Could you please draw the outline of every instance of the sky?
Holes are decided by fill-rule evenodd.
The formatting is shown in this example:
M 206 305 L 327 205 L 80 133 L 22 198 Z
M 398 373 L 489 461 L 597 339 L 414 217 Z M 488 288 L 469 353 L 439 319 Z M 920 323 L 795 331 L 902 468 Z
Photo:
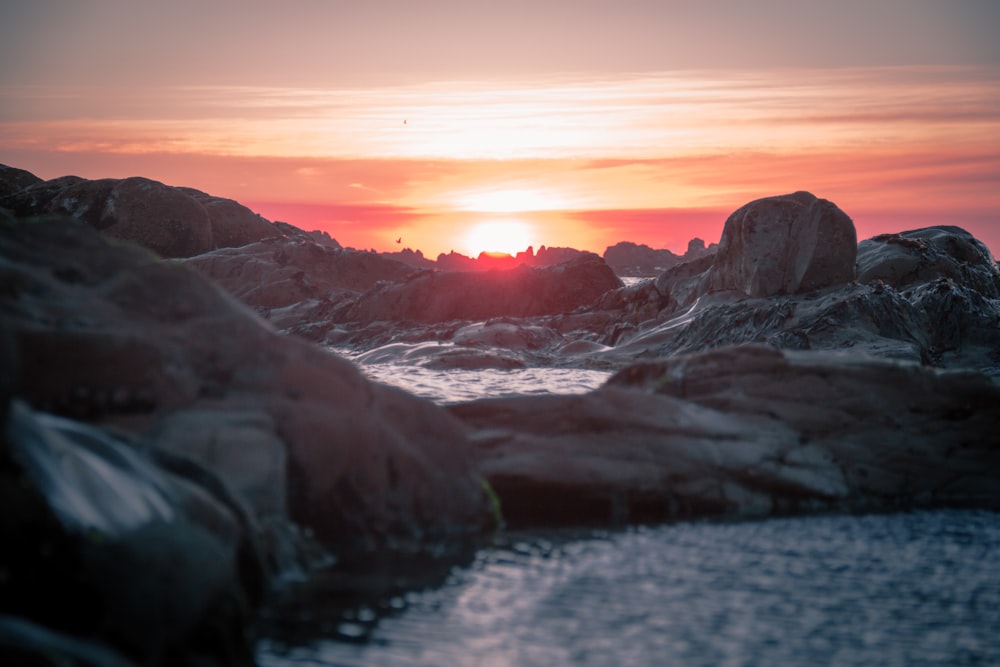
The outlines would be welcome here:
M 0 161 L 47 179 L 69 174 L 90 178 L 143 176 L 236 199 L 270 219 L 327 231 L 345 245 L 379 250 L 420 249 L 425 255 L 563 245 L 600 252 L 625 240 L 683 253 L 692 237 L 718 242 L 727 215 L 752 199 L 805 189 L 834 202 L 853 218 L 860 238 L 935 224 L 961 225 L 1000 253 L 1000 7 L 996 0 L 704 0 L 696 4 L 669 0 L 326 0 L 251 1 L 0 0 Z

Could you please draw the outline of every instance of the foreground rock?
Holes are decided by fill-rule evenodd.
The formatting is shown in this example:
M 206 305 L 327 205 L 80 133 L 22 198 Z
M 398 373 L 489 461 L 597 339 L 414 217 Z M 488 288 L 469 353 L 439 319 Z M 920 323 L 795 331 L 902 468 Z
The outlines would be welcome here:
M 5 664 L 84 664 L 201 665 L 252 665 L 252 635 L 248 630 L 265 591 L 265 568 L 251 517 L 208 471 L 171 459 L 161 464 L 131 444 L 77 422 L 35 412 L 19 401 L 12 405 L 0 441 L 0 493 L 5 509 L 0 519 L 0 531 L 5 545 L 0 554 L 0 656 Z
M 137 247 L 110 245 L 93 230 L 75 220 L 59 219 L 0 226 L 0 277 L 11 288 L 0 298 L 0 311 L 12 329 L 21 368 L 16 393 L 37 408 L 142 434 L 165 448 L 184 440 L 184 452 L 245 489 L 270 488 L 286 501 L 289 518 L 312 529 L 341 560 L 378 551 L 418 552 L 431 544 L 436 551 L 455 549 L 477 535 L 489 518 L 481 488 L 462 453 L 465 435 L 461 425 L 437 407 L 391 388 L 368 383 L 351 364 L 299 340 L 281 336 L 190 269 L 161 261 Z M 258 494 L 261 517 L 282 504 L 267 494 Z M 255 452 L 249 460 L 234 468 L 241 452 Z M 273 462 L 287 461 L 287 470 L 274 470 Z
M 874 511 L 953 505 L 1000 509 L 1000 387 L 981 374 L 939 372 L 915 365 L 829 353 L 781 351 L 767 346 L 752 345 L 727 348 L 629 368 L 616 375 L 603 389 L 584 396 L 486 400 L 452 407 L 450 411 L 475 429 L 479 469 L 498 493 L 506 520 L 511 527 L 576 524 L 603 525 L 702 517 L 756 517 L 816 511 Z

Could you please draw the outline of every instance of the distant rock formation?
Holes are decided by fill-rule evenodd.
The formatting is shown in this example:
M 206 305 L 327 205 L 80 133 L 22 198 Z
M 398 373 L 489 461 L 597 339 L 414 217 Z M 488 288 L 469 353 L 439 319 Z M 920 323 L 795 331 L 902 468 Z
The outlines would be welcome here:
M 551 247 L 541 246 L 536 253 L 531 246 L 514 256 L 508 254 L 483 252 L 475 259 L 453 251 L 447 254 L 439 254 L 434 267 L 441 271 L 470 272 L 511 269 L 519 266 L 542 267 L 555 266 L 585 256 L 597 257 L 594 253 L 563 247 Z
M 499 316 L 522 317 L 567 312 L 590 304 L 607 291 L 621 286 L 621 282 L 604 262 L 595 256 L 583 256 L 567 263 L 545 268 L 522 266 L 511 269 L 486 272 L 421 272 L 402 282 L 385 284 L 361 296 L 343 315 L 343 321 L 372 322 L 383 320 L 399 322 L 424 323 L 483 319 Z
M 717 243 L 707 247 L 701 238 L 690 239 L 686 254 L 679 256 L 666 249 L 655 250 L 644 244 L 636 244 L 632 242 L 620 242 L 605 249 L 603 257 L 616 274 L 622 277 L 653 277 L 678 264 L 696 259 L 715 252 L 717 248 Z
M 415 251 L 409 248 L 404 248 L 403 250 L 395 252 L 384 252 L 379 254 L 384 258 L 400 262 L 417 269 L 430 269 L 436 267 L 436 263 L 432 260 L 425 258 L 421 250 Z

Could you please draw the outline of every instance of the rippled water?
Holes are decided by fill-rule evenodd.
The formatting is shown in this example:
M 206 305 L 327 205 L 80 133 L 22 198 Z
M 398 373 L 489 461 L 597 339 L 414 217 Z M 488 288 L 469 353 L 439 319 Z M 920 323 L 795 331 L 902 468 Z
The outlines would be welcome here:
M 261 642 L 258 657 L 263 667 L 288 667 L 292 665 L 525 667 L 549 665 L 605 666 L 652 665 L 694 666 L 819 665 L 1000 665 L 1000 515 L 985 512 L 938 511 L 884 516 L 832 516 L 729 524 L 695 523 L 575 537 L 523 536 L 505 546 L 481 551 L 472 566 L 454 570 L 446 585 L 392 600 L 387 608 L 398 610 L 377 622 L 366 642 L 352 642 L 320 637 L 307 646 L 283 647 L 268 641 Z M 374 611 L 362 610 L 337 627 L 347 634 L 357 622 L 373 622 Z
M 360 363 L 360 368 L 370 379 L 402 388 L 414 394 L 441 404 L 452 404 L 483 398 L 554 394 L 581 394 L 597 388 L 609 378 L 612 373 L 605 371 L 567 368 L 479 369 L 472 370 L 462 369 L 439 370 L 424 368 L 416 363 Z M 351 354 L 340 352 L 349 358 Z

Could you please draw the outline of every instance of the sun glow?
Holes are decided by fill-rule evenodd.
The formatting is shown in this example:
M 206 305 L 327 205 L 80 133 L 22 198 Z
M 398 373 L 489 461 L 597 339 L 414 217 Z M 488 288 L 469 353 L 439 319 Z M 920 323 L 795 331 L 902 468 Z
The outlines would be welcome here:
M 497 220 L 475 224 L 470 227 L 463 239 L 463 246 L 465 254 L 476 258 L 481 252 L 494 253 L 504 253 L 512 255 L 525 250 L 535 244 L 533 226 L 521 220 Z
M 563 198 L 555 194 L 531 189 L 505 189 L 476 191 L 459 196 L 456 200 L 456 207 L 462 210 L 482 212 L 511 213 L 530 211 L 536 211 L 557 210 L 566 208 Z

